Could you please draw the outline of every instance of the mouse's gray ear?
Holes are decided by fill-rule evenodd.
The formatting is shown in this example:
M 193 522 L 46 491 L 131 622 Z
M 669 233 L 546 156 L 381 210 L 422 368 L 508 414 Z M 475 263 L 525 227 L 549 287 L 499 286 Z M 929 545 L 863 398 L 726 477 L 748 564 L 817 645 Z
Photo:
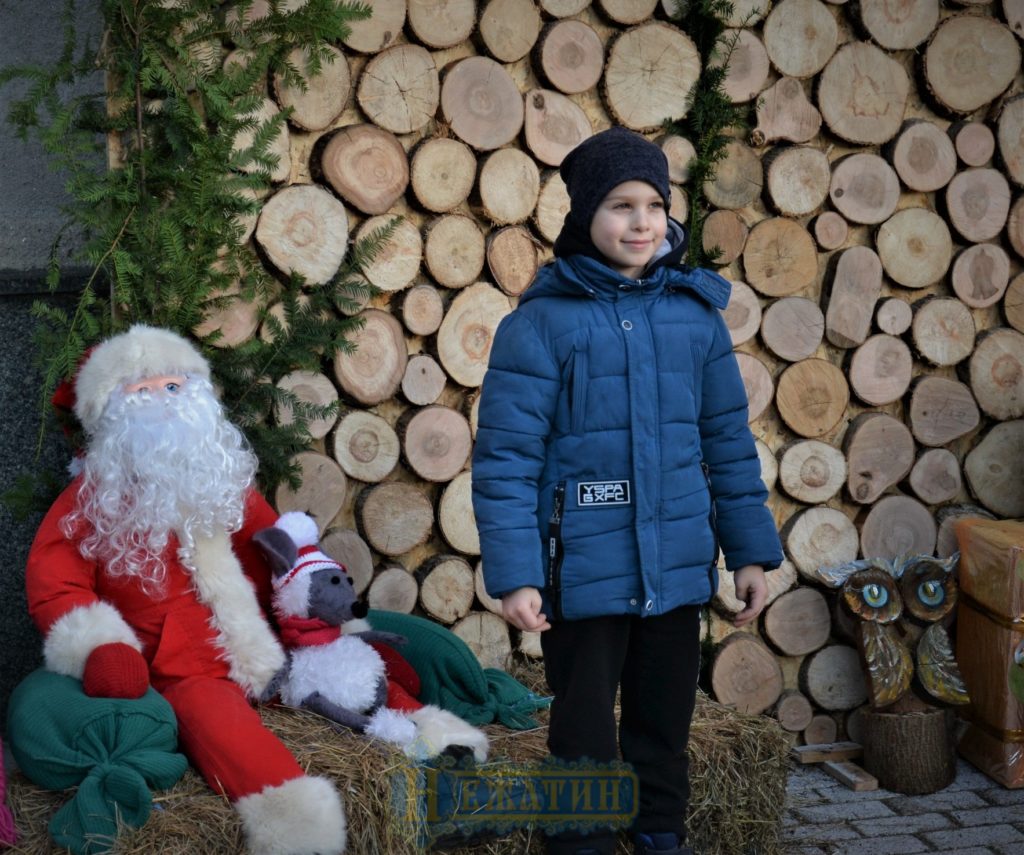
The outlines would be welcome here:
M 270 527 L 257 532 L 252 539 L 262 550 L 275 577 L 283 576 L 294 567 L 298 556 L 298 548 L 290 536 L 280 528 Z

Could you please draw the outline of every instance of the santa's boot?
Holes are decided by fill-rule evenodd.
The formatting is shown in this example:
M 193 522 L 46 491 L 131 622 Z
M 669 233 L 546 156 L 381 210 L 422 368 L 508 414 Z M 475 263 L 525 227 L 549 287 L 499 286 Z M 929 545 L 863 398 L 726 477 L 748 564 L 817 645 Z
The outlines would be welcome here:
M 321 777 L 303 776 L 238 799 L 235 805 L 241 817 L 250 855 L 340 855 L 344 852 L 346 840 L 346 827 L 344 811 L 340 797 L 331 782 Z

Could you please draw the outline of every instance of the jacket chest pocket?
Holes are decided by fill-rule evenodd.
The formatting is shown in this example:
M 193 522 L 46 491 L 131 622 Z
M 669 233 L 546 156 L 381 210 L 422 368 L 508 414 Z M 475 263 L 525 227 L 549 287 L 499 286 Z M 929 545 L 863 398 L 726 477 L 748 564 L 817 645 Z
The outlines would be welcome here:
M 570 417 L 570 429 L 572 434 L 579 435 L 583 434 L 586 411 L 589 380 L 589 362 L 587 350 L 574 349 L 571 361 L 569 387 Z

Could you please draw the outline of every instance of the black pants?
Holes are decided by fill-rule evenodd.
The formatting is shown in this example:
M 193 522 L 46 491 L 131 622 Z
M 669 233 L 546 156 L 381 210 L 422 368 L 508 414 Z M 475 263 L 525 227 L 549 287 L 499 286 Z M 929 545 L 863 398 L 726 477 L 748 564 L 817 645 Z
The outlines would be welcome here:
M 553 756 L 570 761 L 585 757 L 598 761 L 616 760 L 620 743 L 623 759 L 632 765 L 639 779 L 639 813 L 632 830 L 639 832 L 674 832 L 685 838 L 685 818 L 689 792 L 687 745 L 694 705 L 699 667 L 700 606 L 691 604 L 653 618 L 620 615 L 554 623 L 541 637 L 547 681 L 555 697 L 551 708 L 548 747 Z M 548 838 L 548 853 L 571 853 L 580 848 L 593 848 L 600 852 L 614 852 L 614 836 L 609 833 L 587 835 L 560 835 Z M 617 729 L 614 710 L 616 690 L 621 684 L 621 718 Z

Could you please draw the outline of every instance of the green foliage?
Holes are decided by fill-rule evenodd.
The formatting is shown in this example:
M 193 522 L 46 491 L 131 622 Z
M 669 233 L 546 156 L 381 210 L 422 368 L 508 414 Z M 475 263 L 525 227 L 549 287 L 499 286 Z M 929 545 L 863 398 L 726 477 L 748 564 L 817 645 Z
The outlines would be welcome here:
M 308 287 L 298 278 L 281 283 L 269 275 L 249 246 L 241 244 L 240 216 L 257 211 L 255 198 L 270 189 L 270 172 L 277 163 L 269 148 L 287 118 L 283 113 L 261 124 L 255 117 L 268 75 L 278 73 L 291 85 L 306 86 L 300 70 L 288 55 L 302 47 L 311 75 L 332 59 L 327 47 L 348 35 L 348 22 L 369 16 L 369 6 L 333 0 L 310 0 L 293 12 L 283 0 L 272 0 L 270 15 L 253 20 L 251 0 L 225 5 L 216 0 L 100 0 L 106 31 L 100 47 L 80 43 L 72 25 L 77 0 L 65 0 L 63 53 L 52 67 L 15 66 L 0 70 L 0 86 L 16 79 L 28 85 L 24 95 L 11 104 L 8 119 L 22 136 L 37 135 L 55 167 L 69 175 L 67 219 L 85 233 L 80 259 L 91 272 L 73 313 L 41 301 L 34 306 L 43 379 L 39 395 L 43 411 L 57 383 L 71 376 L 88 346 L 139 321 L 193 335 L 208 313 L 224 305 L 230 288 L 264 308 L 274 300 L 283 301 L 286 324 L 267 318 L 271 342 L 255 340 L 236 348 L 216 348 L 216 333 L 200 341 L 212 365 L 230 416 L 245 430 L 261 461 L 262 487 L 270 489 L 283 478 L 296 479 L 287 459 L 310 442 L 305 420 L 322 414 L 301 404 L 272 385 L 286 373 L 299 368 L 317 369 L 337 352 L 351 349 L 346 337 L 356 322 L 338 315 L 367 295 L 358 270 L 389 238 L 392 227 L 373 234 L 351 252 L 343 269 L 326 286 Z M 268 424 L 268 415 L 280 404 L 290 404 L 297 420 L 288 426 Z M 222 67 L 221 46 L 244 50 L 245 62 Z M 61 277 L 57 236 L 47 279 L 53 289 Z M 84 80 L 106 85 L 71 97 L 68 85 Z M 111 170 L 96 168 L 110 152 Z M 252 143 L 236 151 L 242 133 Z
M 688 229 L 689 237 L 687 263 L 695 267 L 705 266 L 721 254 L 717 247 L 708 252 L 703 249 L 702 232 L 709 212 L 704 189 L 705 182 L 713 179 L 717 165 L 724 159 L 729 141 L 747 126 L 748 106 L 731 102 L 723 88 L 728 71 L 729 60 L 736 43 L 736 37 L 723 36 L 727 28 L 724 22 L 732 14 L 733 6 L 730 0 L 679 0 L 675 20 L 694 40 L 702 58 L 702 73 L 694 89 L 690 110 L 684 120 L 668 125 L 669 132 L 684 136 L 693 143 L 696 153 L 689 170 L 689 183 L 691 188 Z M 709 65 L 713 57 L 716 64 Z

